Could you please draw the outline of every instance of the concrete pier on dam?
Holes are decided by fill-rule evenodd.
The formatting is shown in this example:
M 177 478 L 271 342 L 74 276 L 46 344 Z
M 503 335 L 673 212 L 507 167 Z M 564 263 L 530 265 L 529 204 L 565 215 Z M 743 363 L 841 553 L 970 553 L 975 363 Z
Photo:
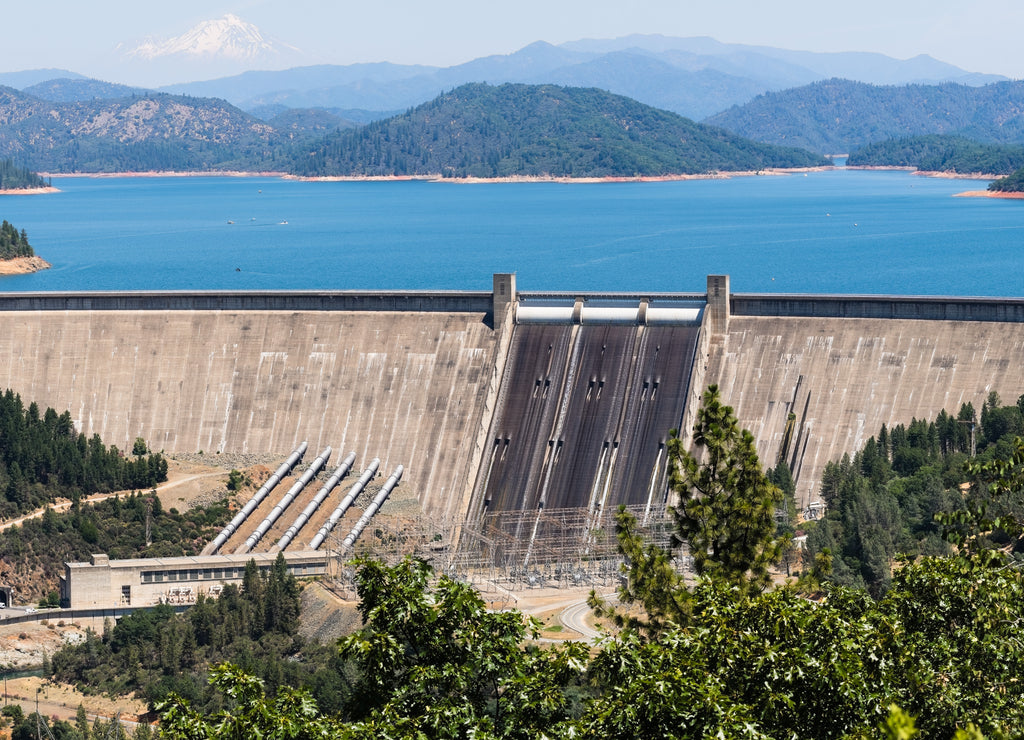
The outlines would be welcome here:
M 0 294 L 0 384 L 42 405 L 69 410 L 79 429 L 127 450 L 137 436 L 168 452 L 270 452 L 285 455 L 307 440 L 311 456 L 328 445 L 336 452 L 329 468 L 352 450 L 357 458 L 343 489 L 375 458 L 380 458 L 379 479 L 403 465 L 402 489 L 415 494 L 426 515 L 455 523 L 525 512 L 507 537 L 541 537 L 533 512 L 578 510 L 596 518 L 622 504 L 659 514 L 666 500 L 665 444 L 670 428 L 688 436 L 703 388 L 714 382 L 755 438 L 765 467 L 786 459 L 797 480 L 800 507 L 815 502 L 825 463 L 857 450 L 881 427 L 956 410 L 968 400 L 979 409 L 992 389 L 1010 402 L 1024 391 L 1024 300 L 874 296 L 773 296 L 730 293 L 728 276 L 709 276 L 706 294 L 595 294 L 518 292 L 514 275 L 498 274 L 491 292 L 353 292 Z M 252 552 L 268 550 L 320 486 L 314 483 L 293 502 Z M 233 553 L 285 494 L 287 481 L 232 536 L 223 549 Z M 311 538 L 304 530 L 287 549 L 296 556 Z M 333 508 L 325 504 L 305 528 L 315 530 Z

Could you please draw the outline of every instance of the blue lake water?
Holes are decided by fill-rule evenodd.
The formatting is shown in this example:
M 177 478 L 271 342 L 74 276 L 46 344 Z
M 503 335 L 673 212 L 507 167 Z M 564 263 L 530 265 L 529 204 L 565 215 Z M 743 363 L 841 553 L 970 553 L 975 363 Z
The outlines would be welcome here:
M 1024 296 L 1024 201 L 952 197 L 956 192 L 984 188 L 987 183 L 924 178 L 900 172 L 838 170 L 798 175 L 657 183 L 562 184 L 558 183 L 464 184 L 417 182 L 306 183 L 270 178 L 193 177 L 189 178 L 53 178 L 60 194 L 0 197 L 0 217 L 27 231 L 35 252 L 55 265 L 50 271 L 0 279 L 0 291 L 247 289 L 490 289 L 493 272 L 516 272 L 522 290 L 641 291 L 703 291 L 707 273 L 730 273 L 734 291 Z

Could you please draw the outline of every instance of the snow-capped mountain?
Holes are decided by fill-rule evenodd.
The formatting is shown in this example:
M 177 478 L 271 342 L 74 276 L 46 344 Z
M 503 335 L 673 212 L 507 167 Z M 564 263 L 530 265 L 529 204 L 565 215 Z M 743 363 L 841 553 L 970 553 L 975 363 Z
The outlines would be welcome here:
M 177 81 L 184 79 L 204 79 L 251 70 L 273 70 L 306 64 L 310 62 L 299 49 L 264 34 L 254 25 L 231 13 L 221 18 L 201 22 L 181 35 L 166 39 L 148 38 L 126 49 L 122 47 L 120 56 L 122 72 L 139 79 L 144 75 L 147 84 L 152 85 L 167 76 Z
M 182 35 L 162 41 L 149 38 L 128 52 L 128 56 L 150 60 L 161 57 L 180 55 L 188 57 L 218 57 L 246 61 L 257 61 L 269 57 L 275 57 L 291 53 L 300 53 L 298 49 L 278 41 L 273 41 L 264 36 L 257 27 L 232 14 L 227 14 L 223 18 L 201 22 Z

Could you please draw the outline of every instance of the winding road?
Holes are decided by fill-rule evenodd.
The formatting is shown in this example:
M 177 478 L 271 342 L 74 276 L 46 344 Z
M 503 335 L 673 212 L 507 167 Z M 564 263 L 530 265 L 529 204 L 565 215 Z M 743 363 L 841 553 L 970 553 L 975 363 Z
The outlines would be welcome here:
M 72 504 L 72 500 L 62 499 L 40 508 L 30 513 L 17 518 L 0 523 L 0 531 L 20 525 L 26 521 L 42 517 L 47 508 L 57 512 L 69 509 Z M 160 485 L 156 488 L 158 493 L 171 489 L 198 479 L 217 476 L 226 477 L 227 473 L 223 470 L 213 472 L 188 475 Z M 87 504 L 99 502 L 117 496 L 129 496 L 133 491 L 119 491 L 109 493 L 95 494 L 80 501 Z

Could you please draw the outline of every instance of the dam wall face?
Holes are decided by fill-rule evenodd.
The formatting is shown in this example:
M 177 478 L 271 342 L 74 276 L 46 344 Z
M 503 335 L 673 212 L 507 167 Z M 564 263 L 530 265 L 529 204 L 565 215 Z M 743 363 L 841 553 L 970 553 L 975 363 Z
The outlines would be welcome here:
M 0 384 L 41 405 L 69 411 L 81 431 L 128 450 L 136 437 L 144 437 L 152 449 L 170 452 L 278 452 L 283 457 L 305 439 L 314 451 L 331 444 L 340 458 L 354 449 L 357 469 L 379 456 L 383 475 L 401 463 L 407 472 L 402 485 L 413 490 L 426 508 L 452 513 L 463 508 L 476 445 L 489 420 L 484 418 L 486 394 L 494 371 L 497 344 L 490 316 L 490 295 L 370 297 L 367 311 L 353 294 L 340 299 L 355 310 L 331 310 L 338 300 L 330 296 L 277 296 L 269 303 L 238 296 L 249 308 L 189 309 L 186 295 L 128 297 L 131 308 L 112 310 L 105 307 L 126 300 L 126 296 L 55 296 L 0 299 Z M 216 297 L 199 296 L 196 305 L 238 305 L 233 296 L 218 304 Z M 283 300 L 294 309 L 265 309 Z M 158 308 L 169 300 L 176 308 Z
M 739 422 L 755 436 L 761 461 L 767 468 L 785 458 L 797 479 L 797 504 L 804 507 L 818 500 L 821 474 L 827 463 L 858 451 L 870 437 L 877 435 L 882 425 L 907 424 L 914 418 L 932 420 L 943 409 L 955 415 L 962 403 L 971 402 L 978 413 L 991 390 L 999 393 L 1005 403 L 1013 403 L 1024 390 L 1024 322 L 1017 301 L 951 301 L 949 306 L 939 299 L 857 300 L 846 306 L 838 296 L 818 304 L 828 316 L 815 316 L 810 301 L 785 306 L 775 297 L 748 301 L 736 297 L 727 332 L 710 338 L 705 383 L 720 385 L 723 401 L 734 407 Z M 976 318 L 965 320 L 931 319 L 948 313 Z M 885 318 L 863 318 L 872 312 Z M 751 315 L 755 310 L 776 315 Z M 925 313 L 927 318 L 904 318 Z
M 754 434 L 764 466 L 787 460 L 797 480 L 799 506 L 816 501 L 824 464 L 856 451 L 882 427 L 956 411 L 967 401 L 979 409 L 991 390 L 1010 403 L 1024 390 L 1024 300 L 881 296 L 730 296 L 727 276 L 710 276 L 705 306 L 695 308 L 693 294 L 633 295 L 516 294 L 514 276 L 501 275 L 493 292 L 356 292 L 0 294 L 0 384 L 41 405 L 69 411 L 80 430 L 126 450 L 140 436 L 155 450 L 285 454 L 306 440 L 312 455 L 330 444 L 337 460 L 355 450 L 355 472 L 379 456 L 381 478 L 403 464 L 402 487 L 415 494 L 426 512 L 454 520 L 500 512 L 578 509 L 611 511 L 619 504 L 660 508 L 665 496 L 665 440 L 673 427 L 688 436 L 703 388 L 717 383 L 742 424 Z

